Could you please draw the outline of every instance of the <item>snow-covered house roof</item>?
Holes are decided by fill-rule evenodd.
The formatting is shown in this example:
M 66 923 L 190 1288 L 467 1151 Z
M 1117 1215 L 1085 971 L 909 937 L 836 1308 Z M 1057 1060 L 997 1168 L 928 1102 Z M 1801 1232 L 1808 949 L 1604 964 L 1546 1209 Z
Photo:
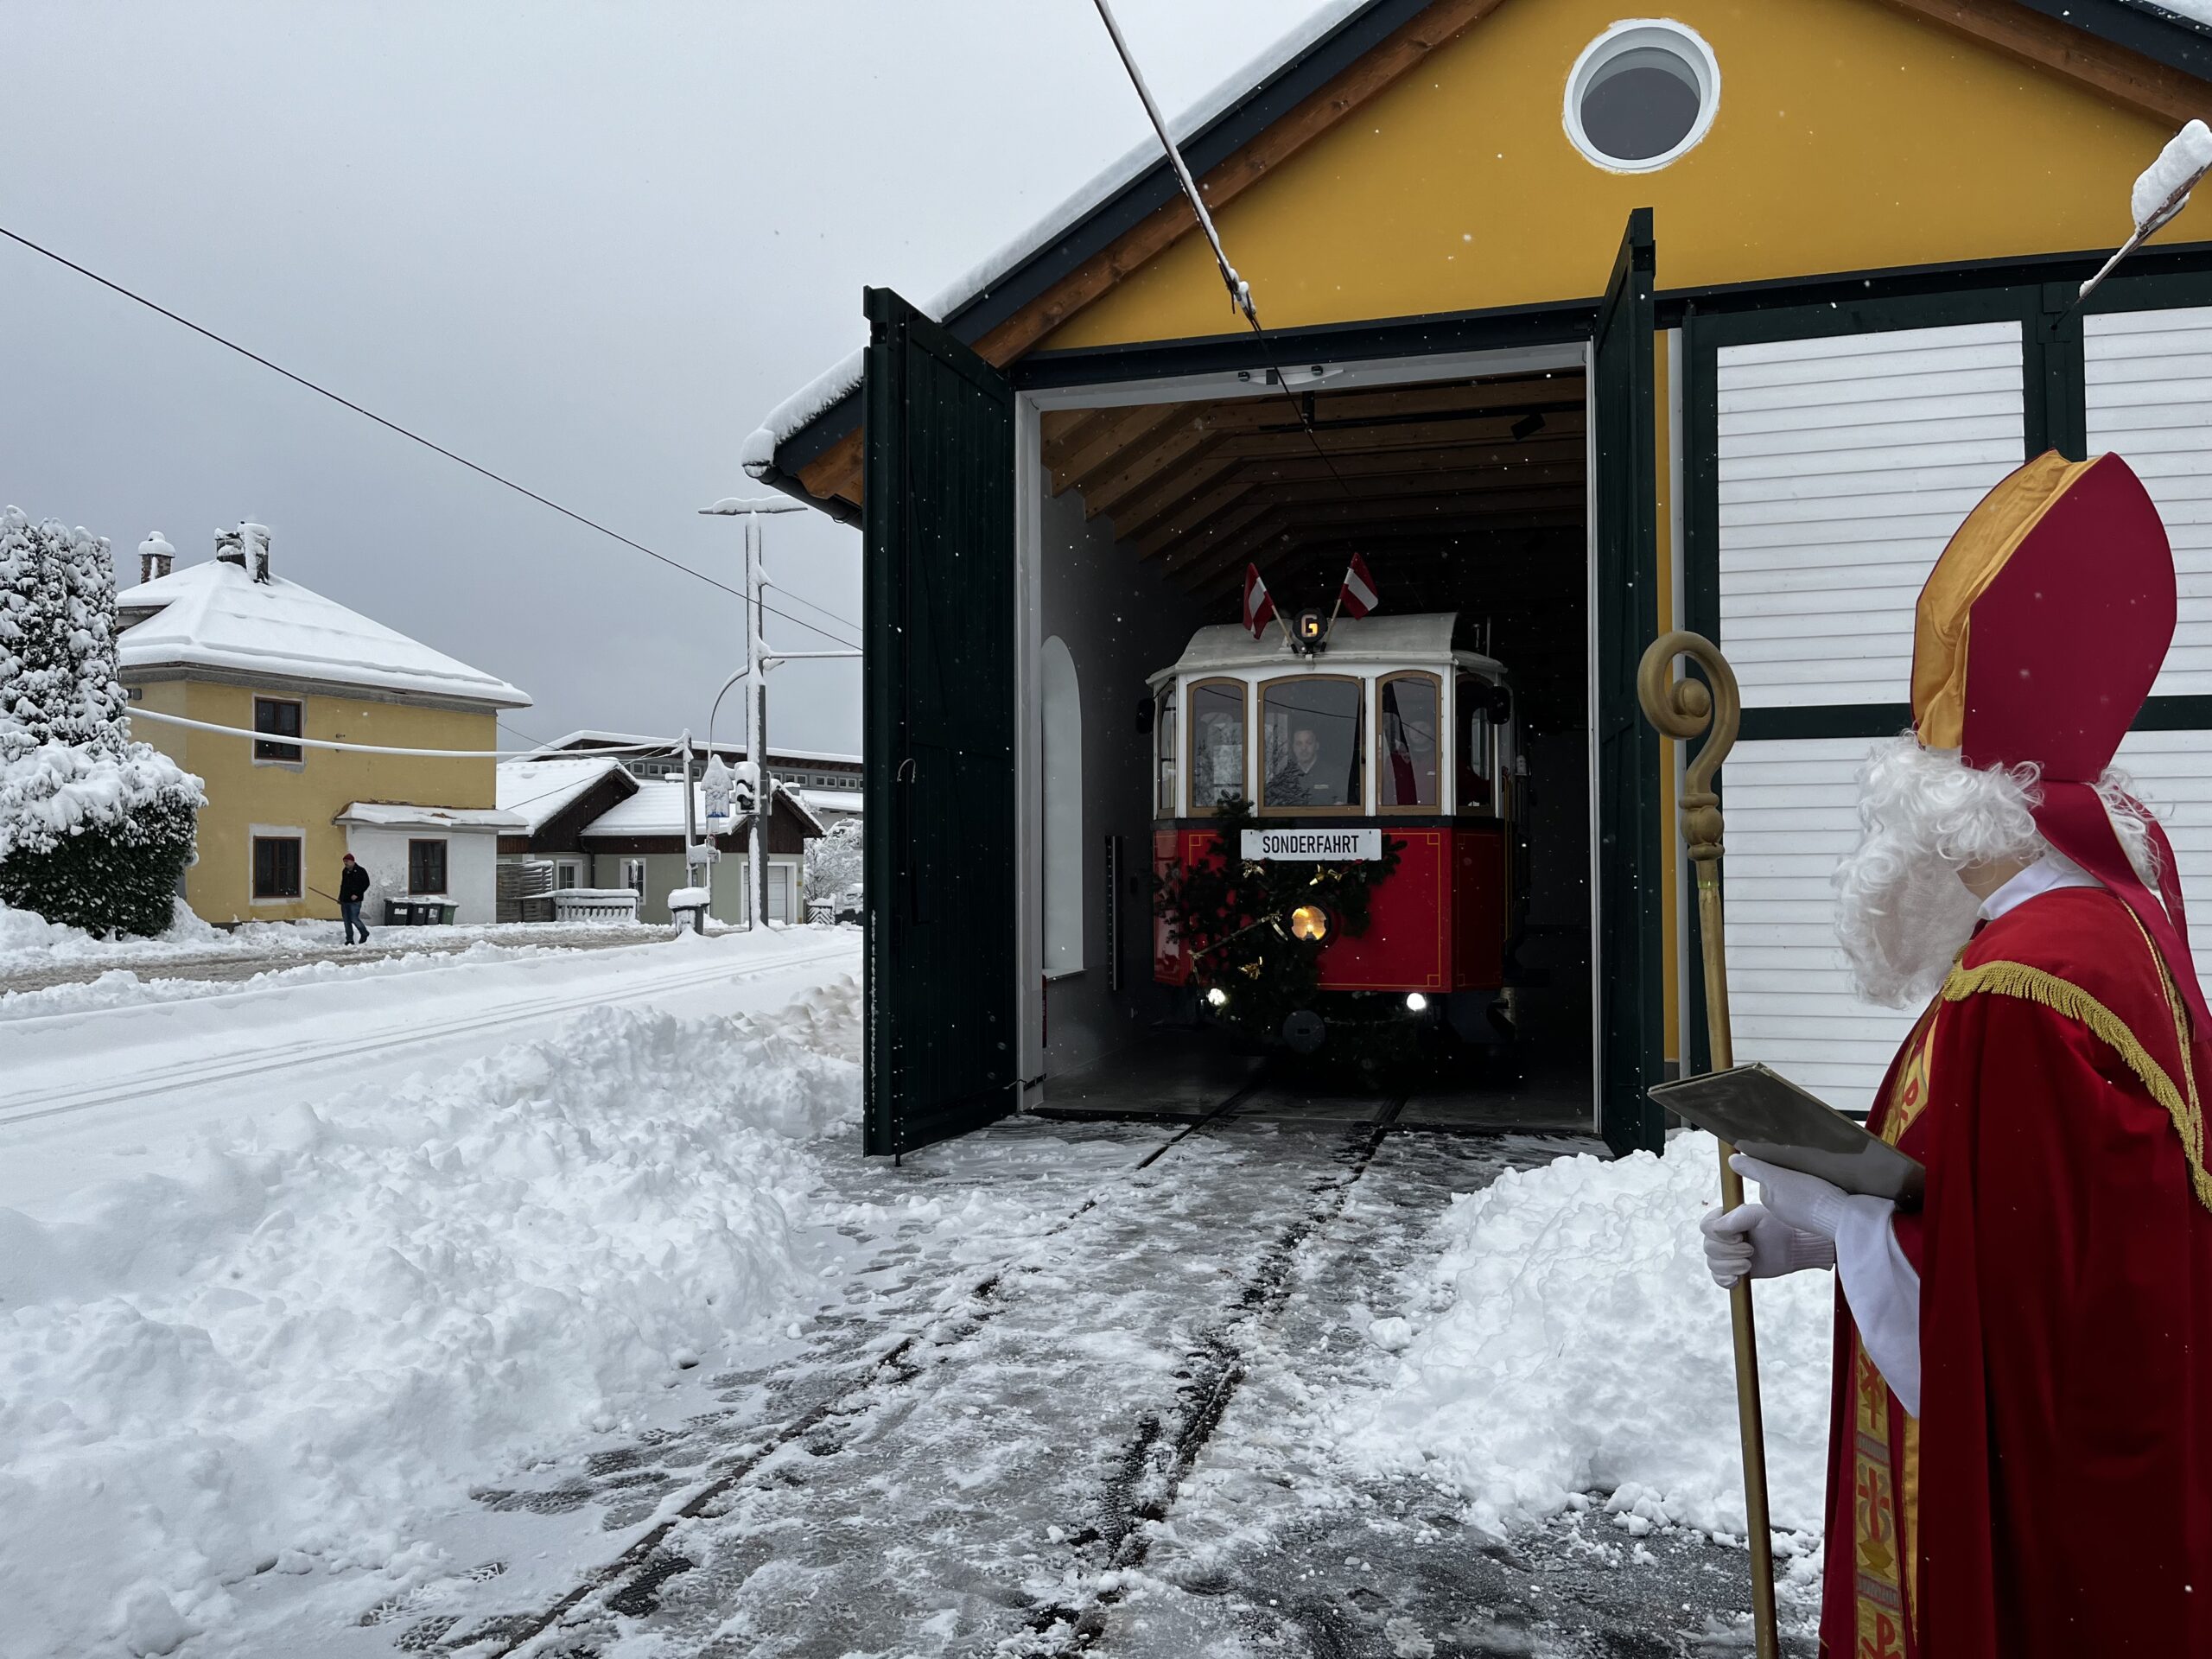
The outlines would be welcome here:
M 342 826 L 484 831 L 522 830 L 524 821 L 514 813 L 494 809 L 454 808 L 404 804 L 354 802 L 334 817 L 334 823 Z
M 611 773 L 628 777 L 622 762 L 616 758 L 570 758 L 502 760 L 497 767 L 497 800 L 501 811 L 514 815 L 533 836 L 542 831 L 550 821 Z
M 636 751 L 653 750 L 671 755 L 681 751 L 681 739 L 585 728 L 568 734 L 545 746 L 548 751 L 588 752 L 594 749 L 616 748 Z M 797 749 L 776 745 L 769 748 L 772 763 L 792 760 L 819 764 L 858 766 L 863 763 L 860 754 Z M 718 740 L 711 747 L 727 757 L 741 758 L 746 754 L 743 742 Z M 703 755 L 709 747 L 704 736 L 694 734 L 694 751 Z
M 581 833 L 587 838 L 682 836 L 686 827 L 682 780 L 674 779 L 642 782 L 634 794 L 615 804 L 586 826 Z M 797 791 L 779 790 L 777 796 L 798 817 L 804 835 L 820 836 L 824 829 Z M 693 783 L 693 827 L 703 836 L 707 822 L 703 785 Z M 732 769 L 735 779 L 749 794 L 752 779 L 749 766 L 741 765 Z
M 1299 24 L 1167 124 L 1190 170 L 1218 213 L 1225 181 L 1233 190 L 1250 181 L 1208 176 L 1253 141 L 1385 44 L 1395 44 L 1399 73 L 1496 7 L 1474 0 L 1309 0 L 1312 8 Z M 1179 195 L 1179 185 L 1155 137 L 1148 133 L 1125 155 L 1091 178 L 1022 233 L 979 262 L 922 308 L 957 338 L 973 346 L 1065 282 L 1081 289 L 1100 263 L 1117 264 L 1116 242 Z M 858 521 L 853 501 L 811 493 L 798 474 L 859 428 L 863 353 L 857 348 L 775 406 L 743 442 L 740 461 L 750 476 L 844 520 Z M 2201 81 L 2212 81 L 2212 0 L 2022 0 L 2026 9 L 2102 44 Z M 2094 84 L 2096 70 L 2068 56 L 2056 67 Z M 1333 104 L 1338 118 L 1373 92 L 1370 87 Z M 1058 312 L 1059 321 L 1097 292 L 1095 286 Z M 1909 10 L 1957 10 L 1904 0 Z
M 416 696 L 487 708 L 527 708 L 532 700 L 515 686 L 429 647 L 283 576 L 256 582 L 243 566 L 214 559 L 123 590 L 117 596 L 118 611 L 127 626 L 118 639 L 118 664 L 127 679 L 133 671 L 174 666 L 214 669 Z

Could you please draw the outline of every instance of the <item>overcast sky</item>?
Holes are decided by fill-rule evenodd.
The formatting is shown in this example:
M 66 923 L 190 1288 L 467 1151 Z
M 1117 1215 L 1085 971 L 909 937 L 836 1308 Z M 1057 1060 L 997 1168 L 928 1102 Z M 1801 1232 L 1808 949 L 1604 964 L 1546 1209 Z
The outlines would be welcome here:
M 658 550 L 735 582 L 739 528 L 695 512 L 721 495 L 758 493 L 735 463 L 740 444 L 770 406 L 861 341 L 861 287 L 886 283 L 922 302 L 1144 136 L 1143 118 L 1089 0 L 703 0 L 692 3 L 232 3 L 226 0 L 4 0 L 0 56 L 14 91 L 0 148 L 0 223 Z M 213 531 L 249 517 L 271 526 L 276 570 L 519 685 L 537 700 L 510 723 L 533 740 L 584 726 L 659 732 L 705 725 L 709 700 L 737 661 L 737 601 L 425 452 L 10 243 L 0 245 L 0 500 L 110 537 L 126 582 L 145 531 L 160 527 L 190 563 L 212 556 Z M 1191 102 L 1306 13 L 1312 0 L 1116 0 L 1116 13 L 1168 109 Z M 799 597 L 857 623 L 859 536 L 810 513 L 771 521 L 771 570 Z M 859 748 L 860 669 L 841 664 L 791 664 L 771 681 L 778 745 Z M 820 649 L 825 640 L 779 623 L 775 643 Z

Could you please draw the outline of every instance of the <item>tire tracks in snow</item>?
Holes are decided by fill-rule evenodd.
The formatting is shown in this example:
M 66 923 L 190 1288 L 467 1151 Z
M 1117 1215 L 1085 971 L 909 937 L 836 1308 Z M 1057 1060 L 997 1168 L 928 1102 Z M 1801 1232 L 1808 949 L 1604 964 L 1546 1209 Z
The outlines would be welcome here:
M 869 1360 L 831 1395 L 714 1463 L 710 1478 L 664 1502 L 659 1519 L 613 1558 L 537 1613 L 500 1616 L 461 1628 L 451 1620 L 428 1647 L 488 1653 L 494 1659 L 553 1652 L 592 1652 L 609 1615 L 643 1618 L 657 1611 L 663 1586 L 697 1565 L 671 1542 L 691 1523 L 719 1519 L 780 1454 L 799 1446 L 818 1456 L 834 1455 L 898 1408 L 902 1397 L 943 1367 L 950 1351 L 971 1343 L 1007 1312 L 1020 1277 L 1044 1271 L 1053 1245 L 1090 1217 L 1137 1194 L 1137 1179 L 1190 1141 L 1221 1124 L 1261 1086 L 1255 1079 L 1154 1146 L 1017 1250 L 981 1270 L 931 1317 Z M 1338 1168 L 1309 1185 L 1306 1206 L 1262 1246 L 1253 1264 L 1185 1354 L 1173 1407 L 1138 1416 L 1100 1496 L 1100 1525 L 1089 1539 L 1079 1530 L 1071 1544 L 1105 1543 L 1109 1565 L 1090 1576 L 1102 1588 L 1033 1605 L 1016 1628 L 1028 1630 L 1016 1652 L 1042 1655 L 1078 1650 L 1097 1631 L 1100 1611 L 1114 1599 L 1114 1576 L 1141 1564 L 1153 1537 L 1149 1524 L 1165 1517 L 1180 1485 L 1234 1398 L 1245 1376 L 1243 1333 L 1274 1315 L 1290 1293 L 1300 1249 L 1338 1215 L 1391 1129 L 1388 1124 L 1351 1126 L 1331 1156 Z

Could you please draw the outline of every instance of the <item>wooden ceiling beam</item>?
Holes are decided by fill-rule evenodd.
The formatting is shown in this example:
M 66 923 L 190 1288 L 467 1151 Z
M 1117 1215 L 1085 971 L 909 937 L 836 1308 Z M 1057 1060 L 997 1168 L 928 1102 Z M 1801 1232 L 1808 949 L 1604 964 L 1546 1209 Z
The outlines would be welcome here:
M 1256 475 L 1254 492 L 1265 497 L 1270 507 L 1306 515 L 1309 522 L 1319 524 L 1415 516 L 1440 504 L 1482 501 L 1501 495 L 1538 491 L 1556 492 L 1583 499 L 1585 476 L 1580 465 L 1453 471 L 1428 468 L 1408 475 L 1418 486 L 1345 496 L 1337 478 L 1323 472 L 1293 480 Z M 1167 568 L 1177 570 L 1191 562 L 1191 555 L 1179 547 L 1167 552 Z
M 1202 544 L 1179 552 L 1166 567 L 1171 575 L 1193 584 L 1245 560 L 1256 560 L 1271 542 L 1309 538 L 1322 527 L 1385 524 L 1433 532 L 1533 512 L 1583 514 L 1587 505 L 1582 489 L 1502 489 L 1479 495 L 1466 491 L 1379 501 L 1287 504 L 1268 500 L 1249 502 L 1237 511 L 1241 522 L 1232 526 L 1225 519 Z
M 1166 437 L 1129 455 L 1117 469 L 1083 486 L 1086 519 L 1113 513 L 1149 493 L 1163 480 L 1179 476 L 1184 461 L 1203 461 L 1222 441 L 1217 429 L 1201 417 L 1170 432 Z
M 1887 0 L 1894 8 L 1995 49 L 2018 60 L 2051 71 L 2087 86 L 2124 105 L 2172 125 L 2212 114 L 2212 97 L 2204 83 L 2184 73 L 2091 35 L 2087 30 L 2007 0 Z
M 1243 565 L 1251 562 L 1265 566 L 1270 559 L 1313 557 L 1332 546 L 1346 554 L 1373 543 L 1348 531 L 1333 541 L 1307 537 L 1282 542 L 1280 537 L 1295 532 L 1287 517 L 1276 524 L 1258 524 L 1233 548 L 1225 546 L 1203 568 L 1188 570 L 1175 579 L 1185 590 L 1196 594 L 1233 589 L 1241 580 Z M 1440 539 L 1457 536 L 1580 531 L 1585 527 L 1584 503 L 1579 499 L 1570 504 L 1533 502 L 1506 511 L 1489 511 L 1459 522 L 1440 522 L 1431 527 L 1431 533 Z M 1376 573 L 1386 584 L 1390 575 L 1386 569 Z
M 1050 489 L 1054 497 L 1062 494 L 1084 477 L 1109 464 L 1121 451 L 1132 445 L 1150 439 L 1188 417 L 1185 406 L 1154 404 L 1108 410 L 1106 419 L 1085 425 L 1079 440 L 1065 448 L 1060 464 L 1051 470 Z

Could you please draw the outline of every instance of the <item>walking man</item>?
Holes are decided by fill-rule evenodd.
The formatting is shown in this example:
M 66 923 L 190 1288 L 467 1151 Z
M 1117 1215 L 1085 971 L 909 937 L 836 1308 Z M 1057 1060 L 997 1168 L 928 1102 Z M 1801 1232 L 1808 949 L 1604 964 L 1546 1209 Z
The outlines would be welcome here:
M 1925 1202 L 1916 1212 L 1741 1157 L 1764 1201 L 1704 1221 L 1707 1260 L 1720 1283 L 1834 1265 L 1839 1284 L 1821 1653 L 1840 1659 L 2046 1659 L 2212 1654 L 2212 1192 L 2201 1090 L 2212 1085 L 2212 1021 L 2194 969 L 2171 845 L 2111 762 L 2158 673 L 2177 623 L 2177 580 L 2167 537 L 2145 490 L 2118 456 L 2074 463 L 2050 453 L 2014 473 L 1974 510 L 1938 561 L 1918 601 L 1911 689 L 1914 729 L 1876 748 L 1860 778 L 1861 841 L 1836 874 L 1838 934 L 1860 995 L 1895 1007 L 1926 1004 L 1877 1095 L 1868 1128 L 1925 1166 Z
M 371 884 L 369 875 L 350 852 L 344 855 L 338 897 L 346 933 L 345 942 L 349 945 L 355 943 L 354 932 L 359 931 L 359 943 L 367 944 L 370 933 L 361 920 L 362 904 Z

